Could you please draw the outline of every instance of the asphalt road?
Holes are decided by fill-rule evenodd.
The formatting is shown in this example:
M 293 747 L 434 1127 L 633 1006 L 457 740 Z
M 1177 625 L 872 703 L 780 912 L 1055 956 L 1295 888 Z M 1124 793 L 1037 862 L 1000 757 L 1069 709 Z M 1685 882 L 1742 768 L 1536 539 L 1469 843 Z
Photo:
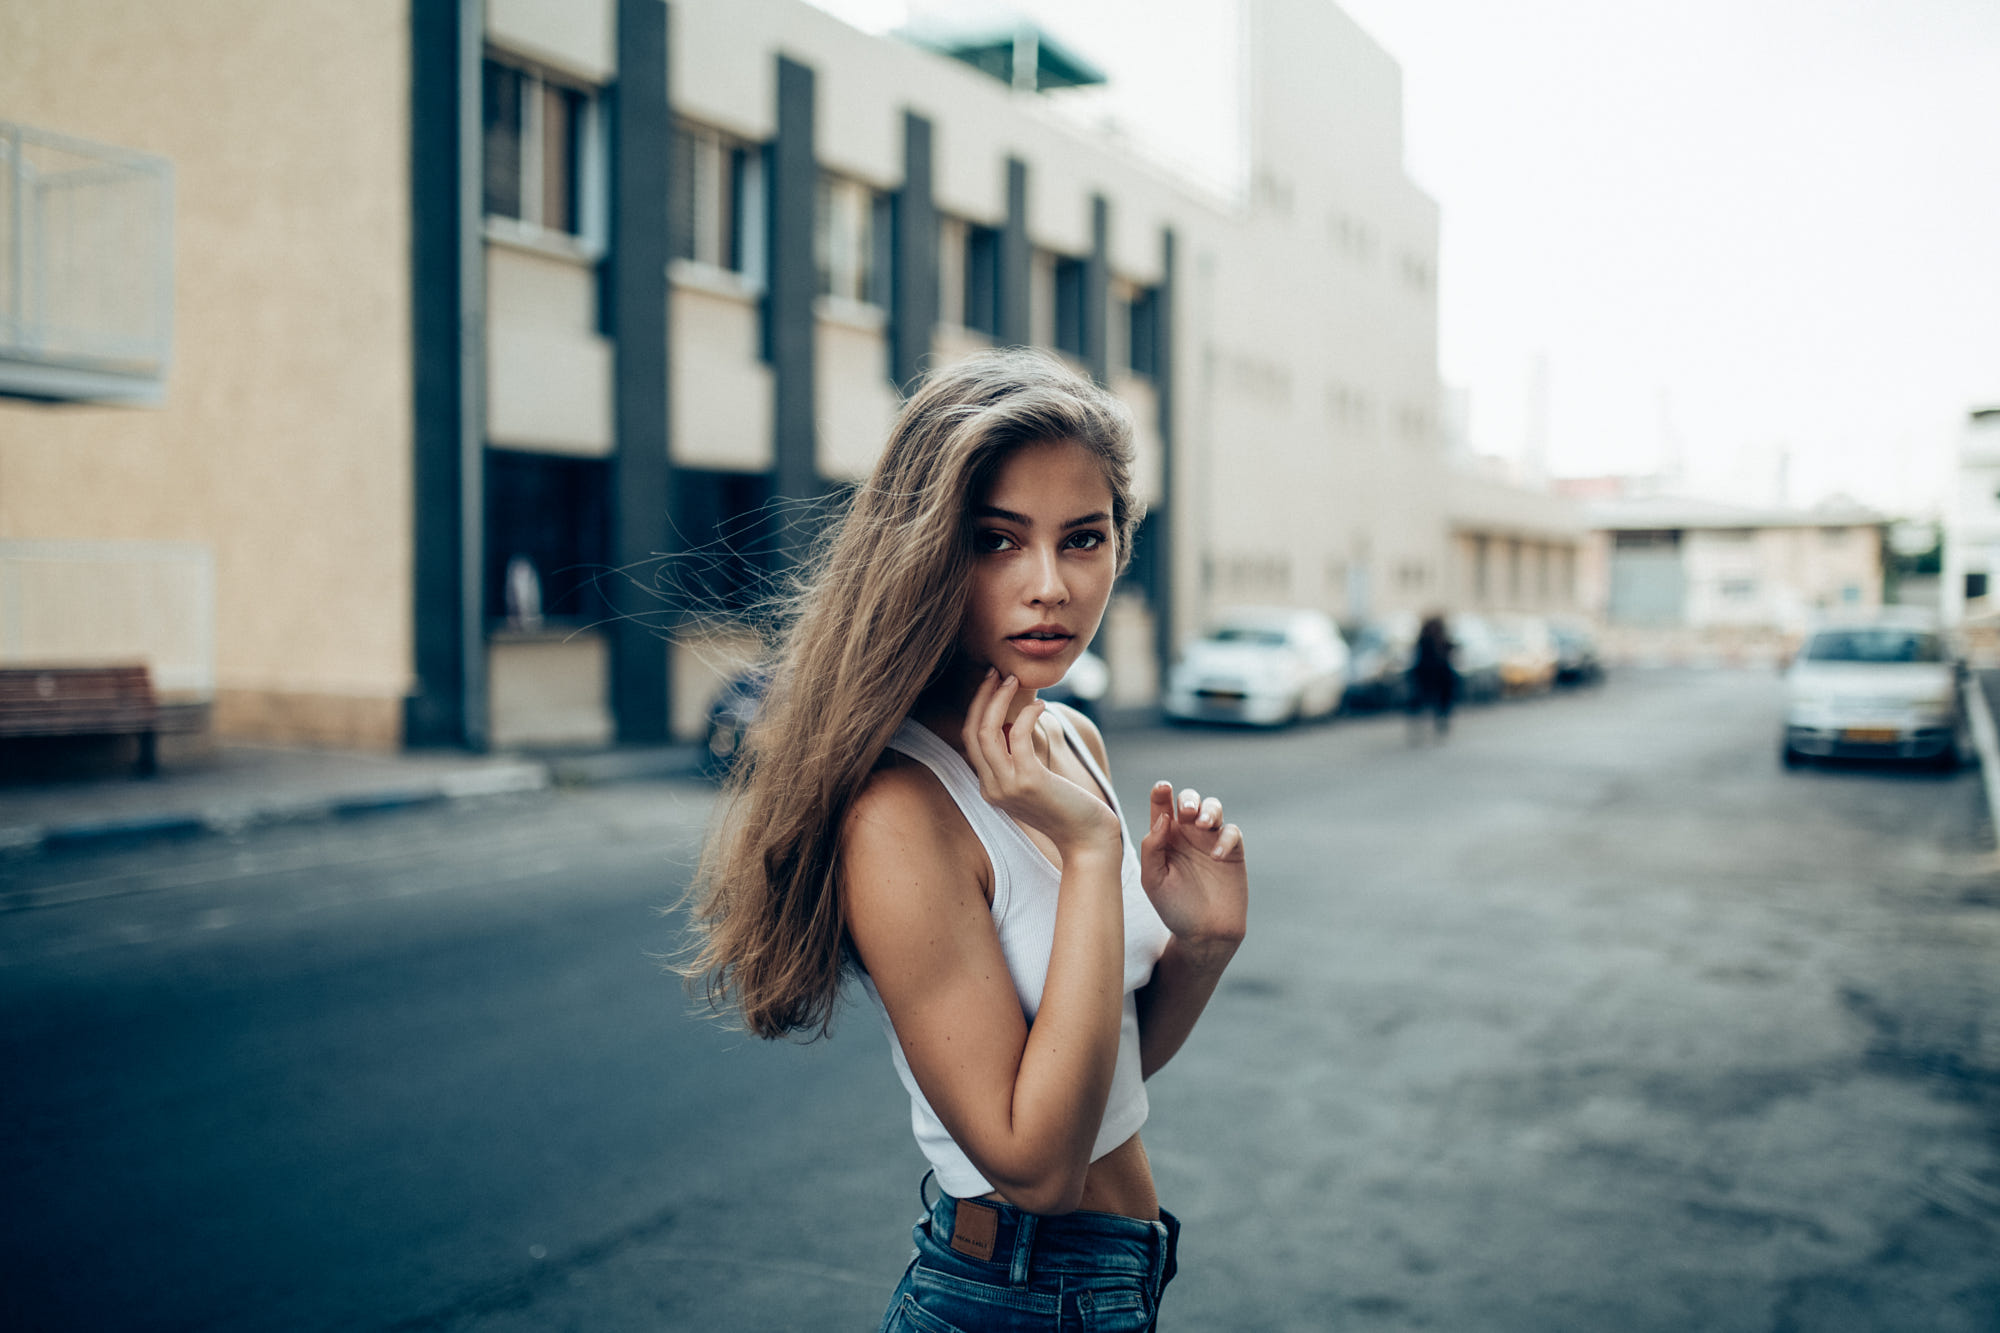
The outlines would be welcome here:
M 1775 760 L 1776 679 L 1762 674 L 1636 673 L 1584 693 L 1467 712 L 1445 746 L 1410 746 L 1397 718 L 1359 719 L 1272 735 L 1149 729 L 1113 736 L 1114 768 L 1128 806 L 1160 775 L 1220 793 L 1251 838 L 1253 934 L 1189 1048 L 1154 1081 L 1149 1143 L 1163 1197 L 1187 1225 L 1165 1329 L 1981 1330 L 2000 1328 L 2000 880 L 1987 856 L 1979 780 L 1848 766 L 1783 773 Z M 830 1044 L 766 1046 L 698 1016 L 660 967 L 708 801 L 701 787 L 659 783 L 550 794 L 220 839 L 0 863 L 0 1323 L 11 1329 L 871 1329 L 906 1258 L 921 1167 L 879 1029 L 856 1009 Z

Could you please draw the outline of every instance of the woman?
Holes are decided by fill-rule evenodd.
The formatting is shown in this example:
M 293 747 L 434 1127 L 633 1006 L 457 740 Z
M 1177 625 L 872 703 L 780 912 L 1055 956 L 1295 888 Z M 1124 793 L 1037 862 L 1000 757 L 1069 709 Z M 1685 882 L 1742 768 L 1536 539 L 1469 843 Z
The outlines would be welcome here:
M 883 1329 L 1052 1329 L 1063 1319 L 1102 1329 L 1150 1329 L 1173 1263 L 1179 1224 L 1159 1207 L 1139 1130 L 1148 1109 L 1143 1081 L 1181 1047 L 1244 934 L 1248 894 L 1241 834 L 1213 799 L 1155 784 L 1145 839 L 1136 849 L 1123 829 L 1101 736 L 1080 714 L 1039 701 L 1094 637 L 1141 514 L 1131 492 L 1131 420 L 1115 398 L 1041 353 L 1017 350 L 983 354 L 932 376 L 901 412 L 874 473 L 855 498 L 804 592 L 698 879 L 702 948 L 690 968 L 761 1037 L 827 1032 L 845 973 L 855 975 L 885 1023 L 918 1140 L 940 1185 Z
M 1457 684 L 1452 655 L 1456 646 L 1450 637 L 1444 618 L 1433 613 L 1423 620 L 1416 641 L 1410 676 L 1407 707 L 1412 742 L 1422 738 L 1422 715 L 1427 711 L 1433 713 L 1433 733 L 1441 740 L 1447 732 Z

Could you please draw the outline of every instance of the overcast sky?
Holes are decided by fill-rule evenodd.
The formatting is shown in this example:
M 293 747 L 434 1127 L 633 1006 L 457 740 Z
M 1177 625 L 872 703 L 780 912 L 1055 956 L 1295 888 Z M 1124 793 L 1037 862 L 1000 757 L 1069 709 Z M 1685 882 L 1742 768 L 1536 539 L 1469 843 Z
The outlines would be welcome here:
M 1407 168 L 1442 207 L 1441 374 L 1470 393 L 1472 442 L 1481 451 L 1519 457 L 1529 436 L 1531 385 L 1545 366 L 1548 469 L 1560 475 L 1653 471 L 1678 454 L 1693 490 L 1762 504 L 1775 500 L 1782 471 L 1795 504 L 1840 491 L 1903 512 L 1937 504 L 1965 410 L 2000 402 L 2000 4 L 1992 0 L 1406 0 L 1345 0 L 1344 7 L 1404 69 Z M 1227 63 L 1235 6 L 1215 0 L 1023 0 L 1029 10 L 1106 69 L 1118 91 L 1098 96 L 1131 128 L 1216 173 L 1227 172 L 1237 91 Z M 861 27 L 884 31 L 907 18 L 905 0 L 819 0 Z

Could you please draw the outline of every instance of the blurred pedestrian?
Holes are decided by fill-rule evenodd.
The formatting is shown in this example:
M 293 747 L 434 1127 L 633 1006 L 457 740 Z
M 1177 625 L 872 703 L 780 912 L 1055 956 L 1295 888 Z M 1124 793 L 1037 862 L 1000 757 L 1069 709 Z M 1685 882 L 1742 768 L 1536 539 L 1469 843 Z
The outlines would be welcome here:
M 1457 678 L 1452 659 L 1454 647 L 1443 616 L 1431 613 L 1422 621 L 1416 640 L 1410 672 L 1407 707 L 1411 742 L 1421 741 L 1426 730 L 1422 719 L 1427 712 L 1433 717 L 1429 732 L 1440 740 L 1446 735 L 1456 692 Z
M 918 1249 L 892 1298 L 883 1330 L 1153 1327 L 1162 1290 L 1175 1271 L 1179 1223 L 1160 1207 L 1139 1130 L 1149 1114 L 1145 1080 L 1174 1054 L 1193 1028 L 1244 933 L 1248 898 L 1242 836 L 1215 798 L 1156 782 L 1142 843 L 1125 832 L 1100 733 L 1080 712 L 1035 697 L 1061 680 L 1097 630 L 1137 527 L 1130 417 L 1115 398 L 1046 355 L 1017 349 L 983 354 L 933 374 L 900 413 L 874 474 L 856 495 L 803 595 L 698 875 L 700 952 L 686 970 L 762 1037 L 825 1034 L 845 979 L 855 978 L 883 1022 L 918 1142 L 940 1191 L 913 1232 Z

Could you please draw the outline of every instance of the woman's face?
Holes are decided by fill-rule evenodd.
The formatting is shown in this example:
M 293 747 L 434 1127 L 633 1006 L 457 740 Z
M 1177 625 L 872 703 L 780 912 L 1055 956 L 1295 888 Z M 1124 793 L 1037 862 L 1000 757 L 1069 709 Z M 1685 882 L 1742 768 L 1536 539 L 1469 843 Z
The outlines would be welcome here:
M 1118 561 L 1111 490 L 1097 461 L 1073 441 L 1059 440 L 1021 446 L 1003 458 L 984 493 L 975 496 L 970 514 L 973 531 L 973 571 L 958 649 L 967 666 L 980 670 L 990 665 L 1032 690 L 1057 683 L 1093 638 L 1108 602 Z

